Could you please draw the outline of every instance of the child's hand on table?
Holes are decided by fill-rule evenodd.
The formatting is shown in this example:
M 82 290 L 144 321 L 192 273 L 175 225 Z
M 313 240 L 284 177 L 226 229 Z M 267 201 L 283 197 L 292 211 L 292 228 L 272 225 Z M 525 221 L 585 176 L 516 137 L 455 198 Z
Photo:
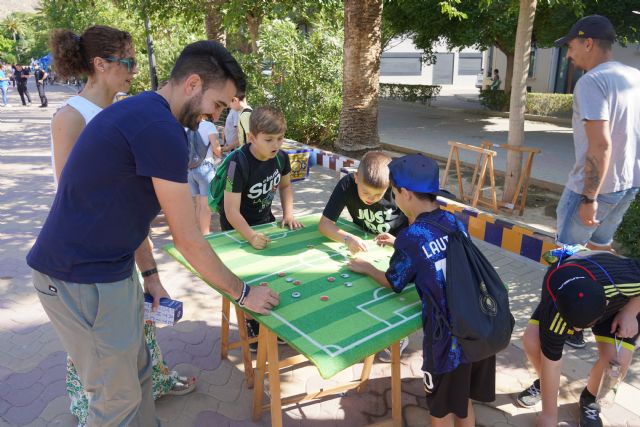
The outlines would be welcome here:
M 260 250 L 260 249 L 264 249 L 271 240 L 269 237 L 262 233 L 255 233 L 249 240 L 249 242 L 253 248 Z
M 374 238 L 375 243 L 380 246 L 393 246 L 396 238 L 392 235 L 388 233 L 381 233 Z
M 353 258 L 348 262 L 347 267 L 352 271 L 358 273 L 365 274 L 369 274 L 370 271 L 375 268 L 371 263 L 360 258 Z
M 355 254 L 362 251 L 364 252 L 368 251 L 366 244 L 363 240 L 356 236 L 350 234 L 345 237 L 344 241 L 347 247 L 351 254 Z
M 304 228 L 303 224 L 296 220 L 293 216 L 288 216 L 290 217 L 284 217 L 282 221 L 281 225 L 284 229 L 285 226 L 289 228 L 290 229 L 295 229 Z

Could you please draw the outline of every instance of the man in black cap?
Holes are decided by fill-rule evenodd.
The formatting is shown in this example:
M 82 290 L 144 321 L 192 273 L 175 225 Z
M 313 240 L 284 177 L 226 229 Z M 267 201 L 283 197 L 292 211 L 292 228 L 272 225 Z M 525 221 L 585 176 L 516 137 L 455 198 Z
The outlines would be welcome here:
M 566 35 L 555 42 L 558 47 L 567 45 L 568 49 L 567 58 L 587 73 L 577 81 L 573 98 L 573 126 L 575 161 L 557 209 L 557 243 L 586 245 L 592 249 L 610 250 L 614 234 L 630 204 L 634 199 L 640 186 L 640 151 L 636 148 L 640 142 L 640 71 L 613 60 L 612 47 L 616 37 L 615 31 L 610 21 L 605 16 L 591 15 L 577 21 Z M 578 333 L 567 341 L 569 345 L 580 348 L 585 346 L 582 334 Z
M 595 401 L 602 375 L 612 359 L 620 363 L 623 376 L 629 366 L 635 346 L 640 318 L 640 260 L 620 257 L 604 251 L 582 251 L 550 267 L 545 276 L 542 286 L 541 300 L 534 312 L 524 334 L 523 341 L 526 354 L 538 374 L 538 378 L 532 385 L 517 396 L 518 405 L 530 408 L 542 400 L 542 411 L 536 426 L 557 426 L 557 396 L 560 382 L 562 353 L 565 340 L 575 332 L 587 328 L 591 328 L 598 346 L 599 358 L 592 368 L 587 384 L 580 397 L 580 427 L 601 427 L 600 408 Z

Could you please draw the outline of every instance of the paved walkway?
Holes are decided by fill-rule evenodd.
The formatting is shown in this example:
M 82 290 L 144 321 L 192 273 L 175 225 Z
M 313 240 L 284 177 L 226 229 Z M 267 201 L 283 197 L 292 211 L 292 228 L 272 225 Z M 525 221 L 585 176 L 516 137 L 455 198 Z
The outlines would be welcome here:
M 55 85 L 50 91 L 50 107 L 46 109 L 16 107 L 0 110 L 0 329 L 0 426 L 76 426 L 75 420 L 68 412 L 68 401 L 64 389 L 64 352 L 33 291 L 24 257 L 33 242 L 48 211 L 53 197 L 48 130 L 50 117 L 58 104 L 73 91 Z M 232 352 L 231 362 L 219 359 L 221 297 L 157 249 L 156 253 L 162 279 L 172 296 L 185 302 L 185 318 L 174 327 L 160 327 L 158 333 L 160 345 L 168 364 L 183 373 L 197 375 L 199 383 L 196 393 L 181 397 L 164 397 L 157 402 L 158 412 L 165 426 L 269 426 L 270 422 L 267 414 L 257 424 L 250 421 L 251 393 L 244 385 L 241 361 L 237 352 Z M 533 380 L 522 350 L 521 334 L 539 293 L 539 288 L 544 269 L 538 264 L 484 243 L 479 244 L 512 290 L 512 306 L 517 323 L 512 343 L 499 357 L 497 401 L 490 405 L 476 404 L 478 426 L 533 426 L 536 411 L 517 408 L 513 403 L 513 394 L 528 386 Z M 285 426 L 364 426 L 390 417 L 389 365 L 376 362 L 369 387 L 362 395 L 354 392 L 317 402 L 287 407 L 284 412 Z M 403 390 L 403 411 L 407 426 L 429 425 L 423 397 L 421 374 L 421 334 L 414 334 L 402 362 Z M 560 417 L 571 426 L 576 426 L 577 408 L 575 403 L 595 355 L 593 340 L 588 336 L 589 344 L 586 350 L 566 350 L 560 399 Z M 640 368 L 637 358 L 619 394 L 617 403 L 605 411 L 606 424 L 612 426 L 640 426 Z M 303 214 L 321 211 L 335 182 L 335 173 L 314 167 L 311 179 L 296 185 L 296 213 Z M 361 367 L 357 365 L 344 371 L 330 381 L 323 381 L 312 367 L 305 367 L 288 372 L 282 376 L 283 394 L 309 391 L 343 379 L 352 380 Z M 153 240 L 158 248 L 170 239 L 165 221 L 161 216 L 152 227 Z M 472 123 L 478 117 L 461 115 L 462 120 Z
M 451 95 L 446 95 L 435 101 L 431 107 L 424 106 L 420 104 L 389 100 L 380 100 L 379 129 L 381 141 L 389 145 L 419 150 L 446 159 L 450 148 L 447 142 L 451 140 L 480 147 L 481 140 L 488 140 L 497 144 L 507 144 L 509 123 L 508 118 L 488 116 L 477 112 L 483 108 L 477 102 L 467 102 Z M 571 127 L 542 122 L 526 121 L 524 146 L 539 148 L 543 151 L 534 158 L 532 177 L 538 180 L 550 182 L 553 187 L 564 186 L 569 172 L 575 160 Z M 495 160 L 495 170 L 504 171 L 506 167 L 506 154 L 504 150 L 499 150 Z M 476 156 L 470 153 L 463 153 L 461 160 L 475 164 Z

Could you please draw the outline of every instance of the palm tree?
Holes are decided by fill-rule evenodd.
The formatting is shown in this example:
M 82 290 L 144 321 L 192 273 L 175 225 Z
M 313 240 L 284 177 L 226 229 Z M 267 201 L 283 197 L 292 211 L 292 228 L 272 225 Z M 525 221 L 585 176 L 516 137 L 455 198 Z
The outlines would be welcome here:
M 537 0 L 520 0 L 520 5 L 516 36 L 513 77 L 511 84 L 508 145 L 520 146 L 524 144 L 524 119 L 526 95 L 526 81 L 528 73 L 532 31 L 537 4 Z M 503 201 L 511 201 L 516 190 L 522 167 L 522 153 L 514 150 L 508 150 L 505 181 L 503 197 Z
M 383 4 L 382 0 L 344 0 L 344 36 L 343 99 L 338 138 L 336 149 L 348 153 L 360 152 L 379 147 L 380 143 L 377 124 L 378 114 L 379 77 L 381 47 L 381 25 Z

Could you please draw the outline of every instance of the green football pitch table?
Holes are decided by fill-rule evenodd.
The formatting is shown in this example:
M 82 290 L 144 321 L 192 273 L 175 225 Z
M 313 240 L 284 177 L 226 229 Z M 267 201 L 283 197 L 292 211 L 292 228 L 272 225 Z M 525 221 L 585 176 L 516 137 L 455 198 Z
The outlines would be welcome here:
M 252 286 L 268 286 L 280 295 L 280 304 L 268 316 L 252 315 L 259 321 L 312 361 L 325 379 L 383 349 L 421 327 L 421 303 L 413 285 L 406 287 L 400 295 L 381 287 L 367 276 L 351 272 L 346 266 L 349 256 L 345 245 L 328 239 L 319 233 L 317 226 L 321 215 L 308 215 L 297 219 L 306 227 L 296 230 L 283 229 L 274 223 L 253 227 L 272 239 L 266 249 L 256 250 L 235 231 L 215 233 L 206 237 L 214 250 L 229 269 Z M 368 251 L 357 255 L 368 260 L 382 270 L 387 268 L 392 248 L 379 248 L 373 241 L 374 235 L 367 233 L 350 222 L 340 219 L 338 223 L 339 227 L 366 240 Z M 179 262 L 198 275 L 171 243 L 163 248 Z

